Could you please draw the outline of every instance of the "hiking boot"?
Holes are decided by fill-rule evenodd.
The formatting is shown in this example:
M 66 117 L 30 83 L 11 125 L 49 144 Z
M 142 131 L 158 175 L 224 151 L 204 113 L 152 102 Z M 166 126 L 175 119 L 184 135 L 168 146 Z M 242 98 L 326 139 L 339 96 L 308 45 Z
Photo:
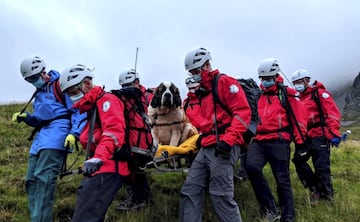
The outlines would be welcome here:
M 248 177 L 248 176 L 245 169 L 242 168 L 241 167 L 236 175 L 234 175 L 234 179 L 239 182 L 243 182 L 247 181 Z
M 275 212 L 271 211 L 268 211 L 265 215 L 264 219 L 267 221 L 271 222 L 275 222 L 280 220 L 281 216 L 280 213 Z
M 115 208 L 118 210 L 129 211 L 133 211 L 141 209 L 146 207 L 146 201 L 135 201 L 131 198 L 129 198 L 125 200 L 120 202 L 118 206 Z
M 316 192 L 312 192 L 310 195 L 310 204 L 311 206 L 315 206 L 319 204 L 320 198 L 320 193 Z

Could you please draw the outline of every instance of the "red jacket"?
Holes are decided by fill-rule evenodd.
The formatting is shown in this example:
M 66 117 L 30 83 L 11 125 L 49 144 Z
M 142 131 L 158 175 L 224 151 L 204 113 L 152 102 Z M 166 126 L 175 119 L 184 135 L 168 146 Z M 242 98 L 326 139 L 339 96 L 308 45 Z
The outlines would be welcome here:
M 217 123 L 219 129 L 226 127 L 225 132 L 220 132 L 219 140 L 225 142 L 231 146 L 235 144 L 244 145 L 243 135 L 247 130 L 251 117 L 251 111 L 244 92 L 237 80 L 229 76 L 225 75 L 218 79 L 218 95 L 223 104 L 229 109 L 232 114 L 231 116 L 222 108 L 220 104 L 216 104 Z M 214 105 L 213 96 L 211 92 L 212 79 L 221 72 L 217 70 L 210 72 L 203 71 L 201 75 L 202 77 L 200 87 L 204 88 L 208 95 L 204 95 L 200 100 L 200 111 L 198 116 L 199 130 L 204 136 L 202 140 L 202 147 L 211 146 L 216 144 L 216 140 L 214 122 Z
M 191 123 L 195 128 L 199 129 L 200 125 L 200 121 L 201 119 L 199 118 L 200 108 L 200 104 L 199 100 L 195 94 L 196 93 L 190 92 L 188 92 L 187 96 L 188 97 L 184 99 L 183 104 L 184 110 L 186 115 Z
M 316 89 L 318 91 L 318 95 L 324 116 L 326 126 L 324 130 L 325 135 L 329 140 L 335 137 L 340 137 L 340 124 L 341 114 L 331 94 L 327 91 L 322 83 L 315 81 L 312 86 L 306 88 L 306 90 L 301 94 L 301 98 L 306 110 L 307 116 L 308 130 L 308 134 L 309 138 L 314 138 L 318 137 L 323 136 L 323 131 L 321 126 L 320 116 L 320 112 L 316 103 L 314 99 L 312 99 L 313 93 L 316 93 Z
M 95 124 L 91 147 L 91 152 L 95 154 L 92 157 L 102 159 L 103 164 L 98 171 L 93 174 L 106 173 L 112 173 L 116 172 L 116 162 L 111 159 L 116 149 L 121 147 L 125 142 L 125 122 L 123 112 L 124 114 L 124 105 L 116 96 L 106 92 L 100 87 L 96 86 L 87 93 L 84 96 L 80 101 L 74 104 L 74 108 L 78 108 L 81 114 L 88 111 L 96 104 L 98 114 L 98 118 Z M 89 121 L 84 128 L 80 136 L 80 141 L 85 149 L 88 139 Z M 120 175 L 127 176 L 130 172 L 128 168 L 128 164 L 125 162 L 119 162 L 118 167 L 118 171 Z
M 278 88 L 277 84 L 284 82 L 280 75 L 276 80 L 274 86 L 268 88 L 264 88 L 261 84 L 260 87 L 262 88 L 263 92 L 260 97 L 258 103 L 258 112 L 260 120 L 257 129 L 255 140 L 263 141 L 270 140 L 277 140 L 281 138 L 286 140 L 291 141 L 290 126 L 286 111 L 281 104 L 280 99 L 278 93 Z M 294 129 L 294 135 L 295 143 L 303 145 L 304 141 L 301 135 L 302 134 L 305 140 L 306 132 L 306 120 L 305 111 L 299 98 L 299 93 L 292 88 L 286 87 L 288 96 L 288 100 L 300 128 L 301 134 L 299 132 L 292 118 L 292 125 Z

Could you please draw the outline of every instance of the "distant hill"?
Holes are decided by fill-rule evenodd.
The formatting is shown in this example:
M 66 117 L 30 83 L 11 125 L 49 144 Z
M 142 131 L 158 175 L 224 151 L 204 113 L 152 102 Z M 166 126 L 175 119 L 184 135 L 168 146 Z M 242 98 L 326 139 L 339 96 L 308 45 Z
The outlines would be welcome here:
M 344 86 L 333 91 L 332 93 L 337 104 L 342 114 L 343 125 L 347 125 L 352 124 L 358 122 L 360 122 L 360 72 L 355 78 L 352 84 Z

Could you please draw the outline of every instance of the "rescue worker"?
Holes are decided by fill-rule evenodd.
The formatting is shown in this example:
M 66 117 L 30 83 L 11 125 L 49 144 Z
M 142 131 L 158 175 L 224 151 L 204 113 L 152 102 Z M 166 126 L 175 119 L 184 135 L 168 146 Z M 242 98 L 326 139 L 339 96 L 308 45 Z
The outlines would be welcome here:
M 12 122 L 19 122 L 23 121 L 28 125 L 35 128 L 29 140 L 33 140 L 29 152 L 28 166 L 27 173 L 25 180 L 25 185 L 30 213 L 30 221 L 35 222 L 47 222 L 53 220 L 53 207 L 55 196 L 55 192 L 57 181 L 57 177 L 61 172 L 67 153 L 67 148 L 73 149 L 77 146 L 77 142 L 83 125 L 79 123 L 87 116 L 81 116 L 75 109 L 71 108 L 72 103 L 69 97 L 62 94 L 60 90 L 56 91 L 60 74 L 54 70 L 46 71 L 46 65 L 43 59 L 37 56 L 24 59 L 21 63 L 20 71 L 24 79 L 36 88 L 34 95 L 33 113 L 23 112 L 17 112 L 12 115 Z
M 75 103 L 74 107 L 79 109 L 82 114 L 88 112 L 89 120 L 86 125 L 80 136 L 80 141 L 84 148 L 88 147 L 87 154 L 88 158 L 84 163 L 83 170 L 85 176 L 78 189 L 76 207 L 72 218 L 72 222 L 104 221 L 106 212 L 122 184 L 124 177 L 130 174 L 127 161 L 130 157 L 130 152 L 125 142 L 125 130 L 124 105 L 116 96 L 106 92 L 100 87 L 93 84 L 93 73 L 88 67 L 78 64 L 64 70 L 60 78 L 60 86 L 61 90 L 69 95 Z M 115 150 L 118 157 L 115 158 Z
M 186 116 L 187 116 L 191 123 L 195 128 L 199 129 L 200 123 L 198 116 L 200 108 L 200 104 L 199 99 L 196 95 L 195 92 L 200 86 L 200 82 L 201 80 L 200 76 L 193 76 L 186 78 L 185 82 L 186 86 L 188 89 L 187 98 L 184 99 L 183 104 L 183 108 L 185 112 Z
M 260 96 L 258 103 L 258 112 L 260 121 L 257 127 L 256 134 L 248 149 L 246 164 L 246 170 L 265 220 L 270 221 L 277 221 L 280 219 L 285 222 L 295 221 L 295 214 L 293 194 L 291 186 L 289 165 L 290 159 L 290 143 L 293 137 L 294 143 L 300 146 L 305 146 L 304 137 L 306 134 L 306 124 L 303 107 L 298 97 L 298 93 L 291 88 L 287 87 L 282 90 L 280 88 L 283 82 L 279 65 L 276 59 L 272 58 L 266 58 L 260 64 L 258 70 L 258 75 L 261 81 L 260 87 L 264 91 Z M 277 186 L 277 191 L 280 209 L 280 213 L 266 179 L 263 174 L 263 168 L 269 161 Z M 284 106 L 293 108 L 290 114 Z
M 146 207 L 148 202 L 150 198 L 150 187 L 145 173 L 133 173 L 125 180 L 128 196 L 125 200 L 121 201 L 117 207 L 118 210 L 133 210 L 140 209 Z M 119 78 L 119 83 L 122 89 L 129 90 L 136 90 L 142 102 L 144 111 L 147 112 L 147 108 L 149 105 L 153 96 L 152 90 L 148 89 L 140 84 L 140 74 L 133 69 L 128 69 L 120 73 Z M 148 129 L 147 136 L 138 139 L 141 140 L 148 137 L 148 142 L 152 147 L 152 139 L 150 130 L 150 126 L 146 128 Z M 142 133 L 138 133 L 139 136 L 142 136 Z M 146 133 L 145 128 L 143 133 L 147 134 Z M 139 128 L 136 125 L 135 128 Z
M 330 145 L 338 147 L 341 140 L 340 126 L 341 114 L 332 96 L 326 89 L 322 83 L 318 81 L 314 81 L 314 83 L 310 83 L 311 77 L 309 72 L 304 69 L 300 69 L 293 73 L 291 80 L 293 83 L 295 88 L 300 94 L 301 99 L 306 111 L 308 136 L 308 146 L 304 147 L 296 147 L 293 159 L 296 169 L 298 175 L 305 188 L 309 188 L 311 192 L 310 201 L 311 205 L 316 205 L 321 200 L 332 200 L 334 192 L 331 179 L 330 160 Z M 314 169 L 314 172 L 307 162 L 311 156 Z
M 191 76 L 201 79 L 200 84 L 200 88 L 196 90 L 196 94 L 200 102 L 200 107 L 198 116 L 199 120 L 199 130 L 202 134 L 200 143 L 201 147 L 192 164 L 184 184 L 181 190 L 180 211 L 180 221 L 201 221 L 205 191 L 209 192 L 214 208 L 221 222 L 222 221 L 241 221 L 240 211 L 237 204 L 233 198 L 234 194 L 233 172 L 234 166 L 239 157 L 240 147 L 244 145 L 243 133 L 245 133 L 250 122 L 251 115 L 251 111 L 244 92 L 238 82 L 232 77 L 225 75 L 221 76 L 218 80 L 218 97 L 227 108 L 229 108 L 231 115 L 222 108 L 220 104 L 214 102 L 212 92 L 212 83 L 216 77 L 220 73 L 218 69 L 213 70 L 210 63 L 211 57 L 210 52 L 203 48 L 199 48 L 189 52 L 185 58 L 185 68 Z

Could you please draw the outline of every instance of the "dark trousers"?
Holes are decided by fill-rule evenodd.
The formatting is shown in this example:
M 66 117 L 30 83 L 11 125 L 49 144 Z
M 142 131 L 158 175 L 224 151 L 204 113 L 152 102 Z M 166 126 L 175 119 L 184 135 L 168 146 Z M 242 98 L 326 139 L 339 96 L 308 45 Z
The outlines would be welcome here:
M 316 137 L 318 138 L 311 139 L 308 143 L 308 156 L 301 156 L 299 151 L 295 149 L 294 157 L 292 161 L 295 165 L 297 173 L 299 177 L 305 188 L 309 188 L 313 192 L 319 192 L 322 198 L 327 199 L 331 199 L 333 196 L 333 188 L 331 179 L 330 160 L 330 145 L 328 141 L 325 137 Z M 314 166 L 314 172 L 307 162 L 310 157 L 312 158 L 313 168 Z
M 78 189 L 77 201 L 73 217 L 71 222 L 100 222 L 104 221 L 106 212 L 113 200 L 121 186 L 123 182 L 123 177 L 118 174 L 114 173 L 102 173 L 89 178 L 84 178 L 81 184 Z
M 260 205 L 260 207 L 263 213 L 270 211 L 276 212 L 277 209 L 275 201 L 270 189 L 267 181 L 262 172 L 263 168 L 268 161 L 270 165 L 277 184 L 277 192 L 280 206 L 282 213 L 282 218 L 295 218 L 295 213 L 293 200 L 293 196 L 290 179 L 289 165 L 290 159 L 290 146 L 288 141 L 277 141 L 268 141 L 264 142 L 260 141 L 254 141 L 249 147 L 247 154 L 246 165 L 246 169 L 257 199 Z
M 128 194 L 132 196 L 132 201 L 136 203 L 139 202 L 147 201 L 149 200 L 150 192 L 150 188 L 147 177 L 145 173 L 146 172 L 135 172 L 137 173 L 132 173 L 130 176 L 126 177 L 125 181 L 126 187 Z

